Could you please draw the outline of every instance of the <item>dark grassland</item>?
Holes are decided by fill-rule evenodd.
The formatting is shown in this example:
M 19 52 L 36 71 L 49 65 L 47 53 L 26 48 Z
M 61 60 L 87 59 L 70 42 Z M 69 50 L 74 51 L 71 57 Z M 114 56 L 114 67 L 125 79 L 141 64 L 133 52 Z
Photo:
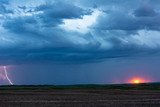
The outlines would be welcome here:
M 0 107 L 160 107 L 160 83 L 153 83 L 151 84 L 137 84 L 133 85 L 129 84 L 113 85 L 80 85 L 60 86 L 43 85 L 33 86 L 0 86 Z

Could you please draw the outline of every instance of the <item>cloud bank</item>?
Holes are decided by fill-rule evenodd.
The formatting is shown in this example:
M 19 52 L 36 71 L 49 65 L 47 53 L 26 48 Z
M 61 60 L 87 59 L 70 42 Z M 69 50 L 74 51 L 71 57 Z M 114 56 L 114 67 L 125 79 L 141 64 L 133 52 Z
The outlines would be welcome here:
M 0 64 L 14 64 L 44 62 L 87 62 L 100 61 L 104 60 L 108 58 L 119 58 L 143 56 L 151 55 L 151 53 L 158 53 L 160 46 L 160 9 L 158 5 L 159 1 L 157 0 L 140 1 L 140 0 L 129 1 L 125 0 L 100 0 L 102 1 L 94 0 L 71 0 L 58 0 L 60 1 L 52 0 L 51 1 L 45 0 L 40 0 L 39 2 L 35 0 L 28 0 L 27 2 L 14 0 L 0 0 L 0 41 Z

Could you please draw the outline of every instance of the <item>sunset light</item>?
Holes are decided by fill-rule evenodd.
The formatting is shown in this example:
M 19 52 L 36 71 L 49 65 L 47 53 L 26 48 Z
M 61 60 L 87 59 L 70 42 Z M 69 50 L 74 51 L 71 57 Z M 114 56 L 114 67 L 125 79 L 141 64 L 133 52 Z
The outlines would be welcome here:
M 149 82 L 143 78 L 137 77 L 135 78 L 133 78 L 129 80 L 129 83 L 136 84 L 144 83 Z
M 133 81 L 134 84 L 138 84 L 142 82 L 141 81 L 137 79 Z

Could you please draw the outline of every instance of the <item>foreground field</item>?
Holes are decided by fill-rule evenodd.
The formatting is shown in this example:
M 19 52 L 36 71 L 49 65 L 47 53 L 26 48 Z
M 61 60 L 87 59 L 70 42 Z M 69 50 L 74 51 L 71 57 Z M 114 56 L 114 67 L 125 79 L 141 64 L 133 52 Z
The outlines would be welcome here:
M 137 90 L 127 89 L 129 90 L 123 89 L 119 89 L 114 87 L 114 89 L 102 88 L 103 87 L 97 88 L 80 88 L 78 89 L 77 87 L 72 89 L 70 88 L 50 88 L 42 87 L 44 88 L 32 87 L 17 87 L 0 87 L 0 107 L 58 107 L 87 107 L 107 107 L 105 106 L 112 107 L 160 107 L 160 90 Z

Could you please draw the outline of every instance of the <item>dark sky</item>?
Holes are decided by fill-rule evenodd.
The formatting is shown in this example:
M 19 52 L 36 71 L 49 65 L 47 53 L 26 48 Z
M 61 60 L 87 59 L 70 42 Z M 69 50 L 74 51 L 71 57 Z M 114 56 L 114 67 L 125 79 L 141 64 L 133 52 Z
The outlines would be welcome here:
M 159 77 L 160 75 L 160 65 L 159 67 L 160 59 L 160 0 L 0 0 L 0 79 L 0 84 L 8 84 L 7 78 L 4 72 L 3 66 L 6 66 L 9 79 L 15 84 L 95 84 L 99 83 L 103 84 L 112 83 L 124 83 L 128 82 L 133 78 L 141 78 L 149 82 L 160 81 Z

